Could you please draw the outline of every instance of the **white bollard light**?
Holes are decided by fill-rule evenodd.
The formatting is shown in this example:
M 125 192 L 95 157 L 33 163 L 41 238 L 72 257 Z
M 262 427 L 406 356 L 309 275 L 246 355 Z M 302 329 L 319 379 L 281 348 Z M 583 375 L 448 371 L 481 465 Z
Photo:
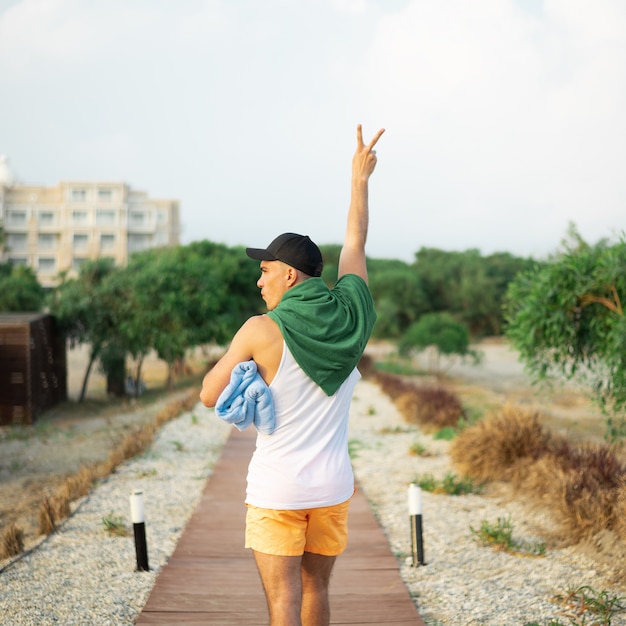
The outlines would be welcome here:
M 420 565 L 425 565 L 424 556 L 422 530 L 422 498 L 421 489 L 416 483 L 410 483 L 408 493 L 408 506 L 411 525 L 411 531 L 412 553 L 413 558 L 412 563 L 413 567 Z
M 143 494 L 142 490 L 134 490 L 130 495 L 130 504 L 131 518 L 133 525 L 137 566 L 137 571 L 149 571 L 147 545 L 146 541 L 145 520 L 145 514 Z

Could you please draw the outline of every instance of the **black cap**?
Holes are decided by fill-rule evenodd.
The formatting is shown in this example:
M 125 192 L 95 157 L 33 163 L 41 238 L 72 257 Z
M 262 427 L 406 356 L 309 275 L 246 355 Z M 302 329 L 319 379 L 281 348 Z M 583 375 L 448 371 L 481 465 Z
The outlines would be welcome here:
M 322 255 L 318 247 L 308 236 L 291 233 L 284 233 L 275 238 L 265 249 L 255 248 L 246 248 L 246 252 L 249 257 L 256 260 L 274 261 L 279 260 L 313 277 L 320 277 L 322 273 L 323 263 Z

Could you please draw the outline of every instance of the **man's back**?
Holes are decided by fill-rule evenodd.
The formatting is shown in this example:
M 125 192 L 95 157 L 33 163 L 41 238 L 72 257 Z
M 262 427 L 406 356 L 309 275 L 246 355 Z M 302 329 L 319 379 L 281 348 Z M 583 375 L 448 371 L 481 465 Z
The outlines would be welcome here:
M 348 450 L 348 426 L 349 410 L 353 389 L 360 376 L 356 368 L 333 396 L 328 396 L 301 369 L 285 344 L 283 354 L 280 366 L 270 386 L 270 390 L 274 399 L 275 428 L 271 435 L 258 435 L 256 449 L 249 467 L 246 503 L 259 507 L 288 510 L 330 506 L 343 502 L 351 497 L 355 485 Z

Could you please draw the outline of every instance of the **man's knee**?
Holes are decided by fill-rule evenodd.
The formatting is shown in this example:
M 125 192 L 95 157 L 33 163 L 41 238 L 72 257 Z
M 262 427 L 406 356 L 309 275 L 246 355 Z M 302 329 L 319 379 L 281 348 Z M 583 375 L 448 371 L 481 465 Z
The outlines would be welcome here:
M 314 585 L 318 587 L 328 588 L 331 576 L 336 559 L 336 556 L 327 556 L 305 552 L 302 558 L 301 568 L 302 574 L 302 581 L 303 585 Z

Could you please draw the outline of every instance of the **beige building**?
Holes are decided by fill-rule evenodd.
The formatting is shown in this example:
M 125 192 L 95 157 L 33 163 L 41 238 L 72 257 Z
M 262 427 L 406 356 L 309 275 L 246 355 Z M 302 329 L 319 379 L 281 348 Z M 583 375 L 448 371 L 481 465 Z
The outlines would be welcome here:
M 43 286 L 54 286 L 58 281 L 58 273 L 67 270 L 73 275 L 86 259 L 111 258 L 119 265 L 125 265 L 133 252 L 155 247 L 175 245 L 179 243 L 179 203 L 175 200 L 161 200 L 150 198 L 146 193 L 133 190 L 123 182 L 61 182 L 55 187 L 13 184 L 10 180 L 0 181 L 0 219 L 5 235 L 5 248 L 1 260 L 32 267 Z

